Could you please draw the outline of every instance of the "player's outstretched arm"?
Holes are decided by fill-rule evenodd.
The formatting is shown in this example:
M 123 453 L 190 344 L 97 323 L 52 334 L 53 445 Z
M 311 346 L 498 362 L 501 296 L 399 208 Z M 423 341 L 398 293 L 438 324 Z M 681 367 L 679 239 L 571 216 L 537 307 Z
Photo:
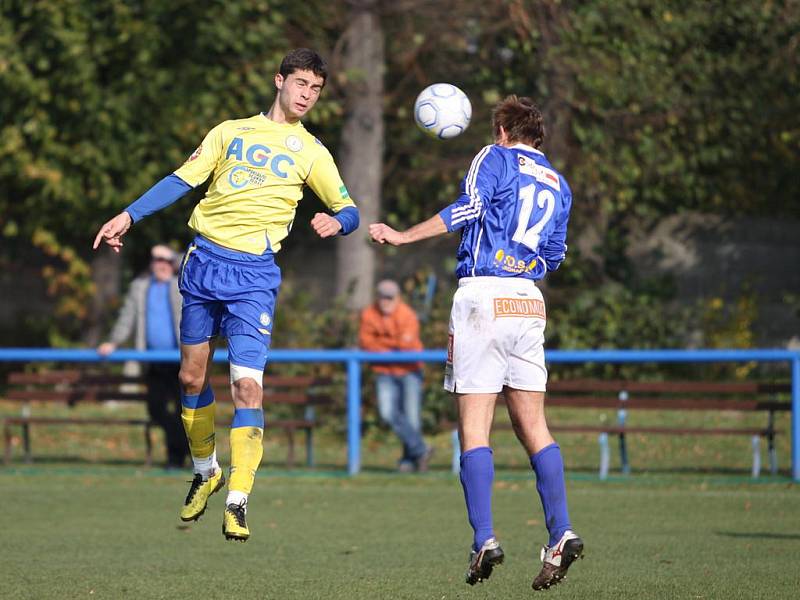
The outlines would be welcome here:
M 103 225 L 94 240 L 93 248 L 97 249 L 103 239 L 115 252 L 119 252 L 123 245 L 121 238 L 128 230 L 132 224 L 153 213 L 171 204 L 193 188 L 176 174 L 171 174 L 161 180 L 135 201 L 128 206 L 124 211 Z
M 369 228 L 369 232 L 373 241 L 378 242 L 382 244 L 387 243 L 391 245 L 398 246 L 430 238 L 447 232 L 447 228 L 441 216 L 437 214 L 427 220 L 412 227 L 404 232 L 400 232 L 383 223 L 370 224 Z
M 129 229 L 132 223 L 132 218 L 128 212 L 123 211 L 107 222 L 101 227 L 94 240 L 93 249 L 97 249 L 102 241 L 105 241 L 115 252 L 119 253 L 123 245 L 121 238 Z

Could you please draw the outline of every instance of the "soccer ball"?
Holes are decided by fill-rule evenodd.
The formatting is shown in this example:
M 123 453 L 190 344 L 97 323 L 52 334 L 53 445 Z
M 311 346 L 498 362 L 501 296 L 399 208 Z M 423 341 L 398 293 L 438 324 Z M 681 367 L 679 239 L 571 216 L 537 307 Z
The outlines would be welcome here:
M 472 112 L 470 101 L 461 89 L 448 83 L 436 83 L 427 87 L 420 93 L 415 102 L 414 109 L 415 120 L 418 126 L 429 135 L 442 139 L 452 138 L 460 134 L 468 127 Z

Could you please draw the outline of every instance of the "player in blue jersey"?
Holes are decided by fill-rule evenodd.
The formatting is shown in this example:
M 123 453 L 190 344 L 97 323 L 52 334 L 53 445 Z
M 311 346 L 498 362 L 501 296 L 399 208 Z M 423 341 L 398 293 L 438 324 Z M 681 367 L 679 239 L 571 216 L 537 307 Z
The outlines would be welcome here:
M 193 210 L 188 226 L 197 234 L 186 253 L 179 279 L 183 302 L 180 337 L 181 351 L 182 418 L 189 443 L 195 475 L 179 515 L 183 521 L 197 520 L 205 511 L 209 497 L 224 486 L 225 479 L 216 457 L 214 392 L 207 381 L 217 335 L 228 338 L 231 390 L 235 409 L 230 436 L 231 456 L 230 478 L 223 516 L 223 532 L 226 538 L 244 541 L 250 536 L 245 517 L 248 499 L 263 452 L 263 374 L 270 345 L 276 299 L 282 276 L 274 257 L 291 228 L 304 187 L 308 185 L 334 214 L 319 212 L 310 223 L 321 239 L 349 233 L 358 228 L 359 216 L 329 152 L 299 121 L 315 106 L 327 78 L 327 65 L 315 51 L 297 48 L 284 58 L 274 79 L 277 97 L 268 112 L 241 119 L 226 121 L 214 127 L 182 166 L 101 227 L 94 241 L 95 250 L 103 240 L 118 253 L 124 243 L 120 240 L 133 223 L 173 202 L 210 178 L 209 190 Z
M 456 394 L 461 448 L 461 478 L 469 521 L 474 533 L 466 582 L 472 585 L 489 577 L 494 567 L 502 562 L 505 556 L 493 532 L 491 494 L 494 470 L 489 438 L 497 396 L 502 391 L 516 435 L 527 452 L 536 477 L 550 542 L 542 549 L 542 568 L 531 586 L 538 591 L 561 582 L 572 562 L 583 554 L 583 542 L 572 530 L 568 515 L 563 462 L 560 449 L 549 432 L 543 411 L 547 376 L 543 348 L 546 319 L 544 299 L 535 282 L 559 267 L 566 253 L 566 232 L 572 197 L 567 181 L 554 169 L 539 148 L 545 136 L 541 113 L 530 99 L 511 96 L 496 105 L 492 120 L 496 142 L 477 153 L 463 181 L 460 198 L 431 218 L 401 233 L 382 223 L 369 225 L 372 240 L 399 246 L 460 229 L 461 242 L 457 251 L 459 286 L 453 298 L 444 388 Z

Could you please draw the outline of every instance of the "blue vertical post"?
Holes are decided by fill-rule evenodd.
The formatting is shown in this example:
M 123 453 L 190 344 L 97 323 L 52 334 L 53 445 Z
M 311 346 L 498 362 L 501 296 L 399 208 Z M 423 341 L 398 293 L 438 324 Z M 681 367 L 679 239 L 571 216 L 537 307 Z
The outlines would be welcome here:
M 620 459 L 620 467 L 622 474 L 629 475 L 631 471 L 628 456 L 625 431 L 621 431 L 618 436 Z M 629 399 L 629 395 L 627 391 L 623 390 L 619 392 L 618 399 L 621 407 L 618 411 L 618 426 L 622 428 L 626 427 L 627 410 L 624 408 L 625 404 Z
M 354 358 L 349 358 L 347 362 L 347 411 L 348 433 L 348 474 L 354 475 L 359 473 L 361 464 L 360 459 L 361 425 L 361 375 L 360 362 Z
M 792 360 L 792 404 L 791 419 L 792 441 L 792 477 L 795 482 L 800 482 L 800 354 L 796 354 Z
M 460 474 L 460 458 L 461 454 L 460 445 L 460 439 L 457 427 L 451 432 L 452 452 L 451 467 L 452 473 L 456 474 Z
M 610 462 L 610 453 L 608 439 L 608 433 L 604 432 L 599 435 L 598 439 L 600 446 L 600 456 L 599 475 L 599 479 L 603 480 L 607 479 Z

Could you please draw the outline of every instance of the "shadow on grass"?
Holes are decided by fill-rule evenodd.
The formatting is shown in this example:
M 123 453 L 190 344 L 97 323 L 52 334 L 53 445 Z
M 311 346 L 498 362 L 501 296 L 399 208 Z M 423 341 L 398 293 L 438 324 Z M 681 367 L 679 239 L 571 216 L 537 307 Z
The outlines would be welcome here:
M 718 531 L 714 533 L 720 536 L 745 539 L 763 539 L 767 540 L 771 539 L 776 540 L 800 540 L 800 534 L 781 533 L 763 532 L 722 532 Z

